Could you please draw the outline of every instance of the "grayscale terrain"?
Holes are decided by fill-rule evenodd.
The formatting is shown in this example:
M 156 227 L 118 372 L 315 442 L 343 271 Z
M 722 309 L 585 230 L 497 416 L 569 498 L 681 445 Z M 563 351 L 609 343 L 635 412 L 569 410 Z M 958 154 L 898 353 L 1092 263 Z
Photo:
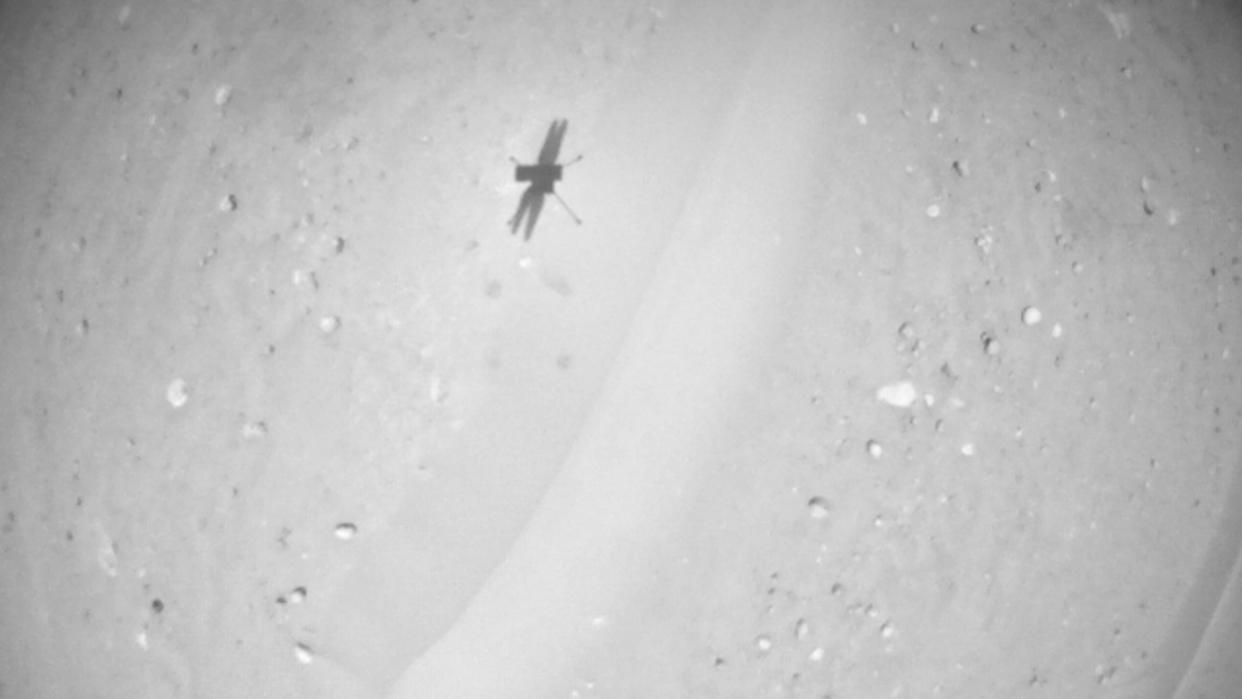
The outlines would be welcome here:
M 6 0 L 0 16 L 0 697 L 588 698 L 1229 697 L 1239 684 L 1242 599 L 1242 9 L 1223 0 L 1005 2 L 664 0 L 607 2 Z M 523 192 L 509 157 L 532 164 L 554 119 L 568 120 L 556 189 L 583 223 L 547 196 L 529 241 L 509 230 Z

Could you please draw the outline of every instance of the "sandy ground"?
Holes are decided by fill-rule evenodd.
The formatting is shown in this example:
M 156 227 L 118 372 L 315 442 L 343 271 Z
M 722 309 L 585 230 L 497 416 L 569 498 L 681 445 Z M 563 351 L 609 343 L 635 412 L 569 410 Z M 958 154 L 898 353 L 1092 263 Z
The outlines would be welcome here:
M 1242 528 L 1239 367 L 1242 308 L 1242 13 L 1223 2 L 908 3 L 582 2 L 229 3 L 10 2 L 0 5 L 0 348 L 0 697 L 1119 697 L 1226 696 L 1183 679 L 1237 562 Z M 507 156 L 532 161 L 553 118 L 570 119 L 562 160 L 583 154 L 558 186 L 583 225 L 549 201 L 529 242 L 505 227 L 522 193 Z

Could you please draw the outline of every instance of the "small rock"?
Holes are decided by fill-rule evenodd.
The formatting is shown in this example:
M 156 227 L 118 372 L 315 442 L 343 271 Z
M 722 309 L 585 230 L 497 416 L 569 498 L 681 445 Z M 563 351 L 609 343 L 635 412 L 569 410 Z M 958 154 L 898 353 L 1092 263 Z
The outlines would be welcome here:
M 350 540 L 356 535 L 357 531 L 356 525 L 347 522 L 345 523 L 340 523 L 335 527 L 334 532 L 337 538 L 343 540 Z
M 291 281 L 294 286 L 301 287 L 308 287 L 313 291 L 318 290 L 318 285 L 317 276 L 314 271 L 296 269 L 291 272 Z
M 918 397 L 917 391 L 910 381 L 900 381 L 881 387 L 876 394 L 877 399 L 890 405 L 903 408 L 910 407 Z
M 868 453 L 871 457 L 876 459 L 880 458 L 883 452 L 883 449 L 879 442 L 875 440 L 868 440 L 866 447 Z
M 1042 314 L 1040 310 L 1033 306 L 1027 306 L 1022 312 L 1022 322 L 1028 326 L 1033 326 L 1039 324 L 1042 319 Z
M 187 382 L 181 378 L 176 378 L 170 382 L 166 390 L 166 398 L 173 408 L 182 408 L 187 402 L 189 396 Z
M 296 643 L 294 652 L 296 659 L 303 664 L 310 664 L 313 660 L 313 655 L 310 647 L 303 643 Z
M 808 511 L 810 516 L 814 519 L 823 519 L 828 517 L 830 513 L 830 504 L 826 499 L 820 496 L 814 496 L 808 502 Z
M 981 338 L 984 350 L 987 355 L 994 357 L 998 355 L 1000 351 L 1000 344 L 996 339 L 985 333 Z

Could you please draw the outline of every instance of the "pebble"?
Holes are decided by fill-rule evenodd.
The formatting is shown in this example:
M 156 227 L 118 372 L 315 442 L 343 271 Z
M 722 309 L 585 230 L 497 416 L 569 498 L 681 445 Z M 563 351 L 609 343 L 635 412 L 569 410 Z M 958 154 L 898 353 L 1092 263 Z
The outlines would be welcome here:
M 332 334 L 340 327 L 340 319 L 336 316 L 325 316 L 320 319 L 319 324 L 320 330 L 325 334 Z
M 871 457 L 876 459 L 880 458 L 883 452 L 883 449 L 879 442 L 875 440 L 868 440 L 866 447 L 868 453 Z
M 185 380 L 181 378 L 176 378 L 170 382 L 166 390 L 166 397 L 168 401 L 173 408 L 182 408 L 187 402 L 189 397 L 187 384 Z
M 225 84 L 217 87 L 214 100 L 217 107 L 222 107 L 230 101 L 232 92 L 232 86 Z
M 998 341 L 989 335 L 985 334 L 983 337 L 983 347 L 986 354 L 994 357 L 998 355 L 1000 351 L 1000 345 Z
M 297 643 L 294 652 L 297 660 L 304 664 L 309 664 L 313 661 L 313 657 L 310 647 L 303 643 Z
M 828 501 L 821 496 L 814 496 L 808 502 L 808 511 L 810 516 L 814 519 L 823 519 L 827 518 L 830 512 L 830 505 Z
M 1033 326 L 1041 322 L 1042 318 L 1042 314 L 1040 310 L 1033 306 L 1027 306 L 1022 312 L 1022 322 L 1028 326 Z
M 318 284 L 317 277 L 313 271 L 298 269 L 292 271 L 290 276 L 292 285 L 300 287 L 309 287 L 313 290 L 318 290 Z
M 352 523 L 345 522 L 347 523 L 341 523 L 336 526 L 334 532 L 338 539 L 347 540 L 353 539 L 357 532 L 357 527 Z
M 931 218 L 936 218 L 940 216 L 941 212 L 941 207 L 937 204 L 932 204 L 927 207 L 926 212 L 927 216 Z
M 895 407 L 905 408 L 911 406 L 918 397 L 917 391 L 910 381 L 902 381 L 886 385 L 877 390 L 877 399 Z

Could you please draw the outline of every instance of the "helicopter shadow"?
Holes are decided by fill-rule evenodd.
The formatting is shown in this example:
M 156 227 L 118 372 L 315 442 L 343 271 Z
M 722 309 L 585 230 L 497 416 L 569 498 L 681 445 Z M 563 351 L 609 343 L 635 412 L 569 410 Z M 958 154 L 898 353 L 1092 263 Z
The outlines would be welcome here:
M 530 240 L 541 213 L 546 196 L 551 195 L 557 198 L 579 226 L 581 221 L 555 191 L 555 183 L 562 178 L 564 167 L 580 160 L 581 156 L 565 164 L 557 163 L 561 146 L 568 127 L 568 120 L 553 120 L 549 127 L 535 164 L 523 164 L 510 157 L 515 166 L 515 181 L 530 183 L 523 193 L 516 212 L 507 223 L 515 236 L 523 228 L 523 240 Z

